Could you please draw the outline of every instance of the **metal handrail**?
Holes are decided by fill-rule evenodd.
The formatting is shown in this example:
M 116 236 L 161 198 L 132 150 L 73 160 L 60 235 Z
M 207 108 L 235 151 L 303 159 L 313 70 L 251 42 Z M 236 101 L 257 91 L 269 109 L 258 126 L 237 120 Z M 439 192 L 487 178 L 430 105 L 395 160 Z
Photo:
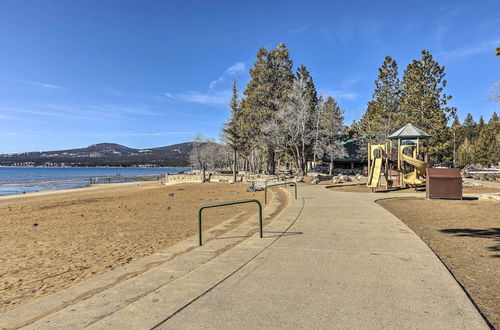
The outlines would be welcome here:
M 267 187 L 268 182 L 271 181 L 276 180 L 280 180 L 279 176 L 265 180 L 265 184 Z M 285 180 L 286 182 L 286 179 Z
M 198 216 L 198 230 L 199 242 L 199 246 L 202 246 L 202 210 L 208 208 L 220 207 L 224 206 L 240 204 L 249 203 L 253 203 L 251 202 L 257 203 L 257 204 L 259 208 L 259 220 L 260 238 L 263 238 L 263 231 L 262 210 L 262 206 L 260 202 L 258 200 L 254 199 L 247 199 L 249 200 L 244 200 L 222 203 L 203 206 L 199 209 Z
M 265 204 L 267 204 L 267 190 L 270 186 L 271 187 L 277 186 L 284 185 L 286 189 L 286 185 L 290 185 L 295 187 L 295 199 L 297 199 L 297 184 L 294 182 L 286 182 L 286 181 L 283 183 L 279 183 L 270 185 L 266 185 L 265 190 Z

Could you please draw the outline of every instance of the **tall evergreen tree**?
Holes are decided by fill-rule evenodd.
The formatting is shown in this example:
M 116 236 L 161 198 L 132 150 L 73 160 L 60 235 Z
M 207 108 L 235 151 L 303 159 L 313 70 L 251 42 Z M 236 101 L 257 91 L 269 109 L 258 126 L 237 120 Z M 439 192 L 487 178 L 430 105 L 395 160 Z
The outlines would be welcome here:
M 457 115 L 456 115 L 452 124 L 451 129 L 453 136 L 453 166 L 456 167 L 457 165 L 456 159 L 457 157 L 457 148 L 461 145 L 462 141 L 461 136 L 462 136 L 461 131 L 461 125 Z
M 464 142 L 460 145 L 457 151 L 457 154 L 456 165 L 460 167 L 464 167 L 471 164 L 475 163 L 474 158 L 474 147 L 468 138 L 465 138 Z
M 487 124 L 484 124 L 484 119 L 481 126 L 482 115 L 478 127 L 480 129 L 479 135 L 474 144 L 475 158 L 476 161 L 484 165 L 497 164 L 500 160 L 500 122 L 495 111 Z
M 289 56 L 289 52 L 284 43 L 280 43 L 277 48 L 269 51 L 264 47 L 260 49 L 257 54 L 257 59 L 250 71 L 251 79 L 244 92 L 245 98 L 242 102 L 241 109 L 244 123 L 243 127 L 244 135 L 251 143 L 253 148 L 259 149 L 267 154 L 267 168 L 269 173 L 274 174 L 274 151 L 273 146 L 262 143 L 262 128 L 264 124 L 275 119 L 276 114 L 280 107 L 285 102 L 291 87 L 294 75 L 292 71 L 293 64 Z
M 382 65 L 378 70 L 379 74 L 375 84 L 375 90 L 372 96 L 372 100 L 368 104 L 366 112 L 362 119 L 361 125 L 364 133 L 379 142 L 385 141 L 388 135 L 395 131 L 401 124 L 400 107 L 401 83 L 398 77 L 398 66 L 396 61 L 387 55 Z
M 244 141 L 240 131 L 241 123 L 242 125 L 241 117 L 240 104 L 239 100 L 236 80 L 234 79 L 232 89 L 232 97 L 230 103 L 231 112 L 231 116 L 229 120 L 225 125 L 223 130 L 227 137 L 228 141 L 228 146 L 232 149 L 233 153 L 233 183 L 236 183 L 237 177 L 238 152 L 243 148 Z
M 477 135 L 476 125 L 477 125 L 473 118 L 473 116 L 469 113 L 468 113 L 462 124 L 463 130 L 464 138 L 467 138 L 470 142 L 474 140 Z
M 447 126 L 448 117 L 455 115 L 456 109 L 452 107 L 448 107 L 447 102 L 453 97 L 444 93 L 444 88 L 446 87 L 445 72 L 445 67 L 439 65 L 428 51 L 423 50 L 421 59 L 412 61 L 405 70 L 402 85 L 401 112 L 404 120 L 417 126 L 433 135 L 429 142 L 429 154 L 432 162 L 451 162 L 452 144 L 450 137 L 451 133 Z

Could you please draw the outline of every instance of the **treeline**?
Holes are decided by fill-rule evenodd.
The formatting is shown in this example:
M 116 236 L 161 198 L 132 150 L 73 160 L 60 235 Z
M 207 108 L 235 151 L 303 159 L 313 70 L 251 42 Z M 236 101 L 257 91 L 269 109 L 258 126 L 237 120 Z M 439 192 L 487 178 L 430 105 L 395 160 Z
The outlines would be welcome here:
M 344 112 L 333 97 L 324 98 L 318 95 L 312 76 L 305 66 L 301 65 L 293 73 L 293 63 L 286 45 L 281 43 L 275 49 L 259 48 L 257 58 L 249 72 L 251 79 L 244 89 L 242 97 L 238 96 L 238 87 L 235 80 L 232 89 L 232 97 L 230 102 L 231 116 L 223 128 L 223 142 L 226 147 L 218 147 L 199 137 L 191 154 L 191 163 L 200 169 L 232 167 L 235 176 L 237 170 L 272 174 L 276 174 L 276 164 L 293 164 L 296 170 L 304 175 L 310 166 L 327 156 L 330 160 L 330 174 L 333 160 L 345 157 L 347 152 L 337 137 L 347 131 L 359 133 L 372 142 L 385 142 L 387 136 L 406 124 L 411 123 L 433 135 L 426 146 L 431 164 L 456 165 L 463 166 L 473 163 L 490 164 L 499 161 L 498 148 L 499 142 L 498 119 L 495 113 L 487 125 L 479 123 L 472 125 L 467 118 L 461 126 L 456 116 L 456 108 L 447 105 L 452 96 L 445 93 L 445 67 L 440 65 L 427 50 L 423 50 L 421 58 L 413 60 L 405 69 L 400 78 L 397 61 L 388 55 L 380 68 L 373 95 L 364 115 L 349 127 L 344 126 Z M 475 127 L 475 134 L 465 132 L 470 125 Z M 450 119 L 455 119 L 453 126 L 449 126 Z M 366 148 L 360 148 L 359 152 L 366 152 Z
M 486 124 L 481 115 L 477 124 L 469 112 L 462 123 L 456 117 L 451 127 L 456 166 L 463 167 L 478 165 L 497 165 L 500 160 L 500 119 L 495 111 Z
M 420 59 L 412 61 L 404 71 L 402 79 L 399 78 L 397 62 L 388 55 L 380 68 L 372 99 L 368 104 L 366 112 L 358 124 L 360 131 L 366 135 L 374 142 L 384 142 L 387 136 L 407 123 L 411 123 L 433 135 L 428 142 L 428 151 L 431 162 L 450 166 L 485 165 L 491 165 L 499 162 L 500 131 L 497 114 L 493 114 L 487 125 L 481 117 L 477 125 L 469 113 L 461 125 L 456 114 L 456 108 L 447 106 L 448 101 L 453 97 L 444 92 L 447 82 L 445 78 L 445 67 L 438 64 L 429 52 L 424 50 Z M 452 126 L 448 125 L 450 119 L 454 119 Z
M 456 108 L 447 106 L 448 101 L 453 97 L 444 92 L 447 83 L 445 79 L 445 67 L 439 64 L 428 51 L 423 50 L 421 58 L 414 60 L 406 67 L 401 80 L 398 73 L 398 63 L 388 55 L 379 69 L 379 74 L 375 84 L 375 89 L 371 100 L 368 104 L 366 112 L 360 121 L 360 128 L 362 132 L 377 142 L 384 142 L 387 136 L 406 124 L 410 123 L 431 134 L 432 138 L 428 142 L 428 151 L 431 162 L 448 165 L 452 163 L 453 154 L 452 133 L 448 126 L 448 121 L 456 115 Z
M 318 95 L 312 76 L 304 65 L 300 65 L 296 72 L 292 71 L 293 63 L 285 44 L 281 43 L 275 49 L 269 50 L 264 47 L 258 50 L 257 58 L 249 72 L 251 79 L 244 90 L 242 99 L 238 94 L 238 89 L 234 81 L 231 103 L 231 117 L 224 127 L 223 131 L 233 155 L 233 166 L 240 164 L 241 169 L 255 173 L 265 172 L 271 174 L 276 174 L 276 165 L 284 162 L 291 163 L 302 174 L 306 174 L 308 162 L 318 162 L 326 153 L 332 157 L 338 157 L 345 154 L 344 148 L 334 137 L 343 131 L 344 112 L 332 97 L 324 98 Z

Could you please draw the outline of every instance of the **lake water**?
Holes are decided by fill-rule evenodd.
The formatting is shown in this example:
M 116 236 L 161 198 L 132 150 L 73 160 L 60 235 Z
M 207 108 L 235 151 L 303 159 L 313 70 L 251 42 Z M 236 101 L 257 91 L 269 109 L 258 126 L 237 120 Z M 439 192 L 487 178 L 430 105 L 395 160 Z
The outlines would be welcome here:
M 134 167 L 0 167 L 0 195 L 20 194 L 44 190 L 54 190 L 86 187 L 91 181 L 99 183 L 137 181 L 141 176 L 160 175 L 167 173 L 176 173 L 180 171 L 189 171 L 191 168 L 155 167 L 150 168 Z

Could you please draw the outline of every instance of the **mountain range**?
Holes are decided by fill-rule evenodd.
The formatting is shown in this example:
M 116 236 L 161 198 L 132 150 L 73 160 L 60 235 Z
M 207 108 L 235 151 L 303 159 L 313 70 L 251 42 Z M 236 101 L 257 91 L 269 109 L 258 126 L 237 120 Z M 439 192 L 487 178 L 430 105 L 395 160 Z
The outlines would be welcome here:
M 3 166 L 165 166 L 180 167 L 189 165 L 189 154 L 193 146 L 192 142 L 184 143 L 160 147 L 145 149 L 136 149 L 113 143 L 104 143 L 94 144 L 84 148 L 63 150 L 34 152 L 29 152 L 5 154 L 0 154 L 0 165 Z

